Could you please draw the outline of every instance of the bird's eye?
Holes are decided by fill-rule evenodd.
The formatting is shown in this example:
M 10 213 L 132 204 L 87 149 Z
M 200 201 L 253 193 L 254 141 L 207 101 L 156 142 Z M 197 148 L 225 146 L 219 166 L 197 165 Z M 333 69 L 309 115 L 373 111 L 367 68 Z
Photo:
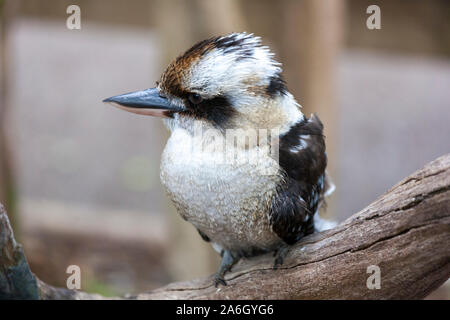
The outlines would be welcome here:
M 195 93 L 191 93 L 189 96 L 189 98 L 190 102 L 194 104 L 198 104 L 202 102 L 203 100 L 203 99 L 200 94 Z

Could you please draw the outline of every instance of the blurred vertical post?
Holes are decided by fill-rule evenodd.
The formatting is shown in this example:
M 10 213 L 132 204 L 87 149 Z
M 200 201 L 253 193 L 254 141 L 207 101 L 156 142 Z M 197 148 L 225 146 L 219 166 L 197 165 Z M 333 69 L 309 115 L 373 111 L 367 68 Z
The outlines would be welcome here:
M 16 195 L 12 169 L 13 165 L 12 157 L 9 147 L 6 130 L 6 122 L 8 102 L 8 84 L 9 76 L 8 59 L 10 58 L 8 50 L 8 33 L 10 25 L 16 11 L 17 1 L 0 0 L 0 203 L 5 205 L 8 211 L 8 215 L 17 238 L 19 233 L 16 205 Z
M 244 20 L 241 13 L 240 5 L 238 0 L 217 0 L 213 1 L 207 0 L 158 0 L 152 3 L 155 7 L 151 8 L 152 18 L 156 20 L 160 37 L 162 41 L 163 51 L 161 63 L 165 66 L 181 53 L 186 50 L 196 42 L 215 35 L 224 34 L 234 31 L 244 30 Z M 171 239 L 168 265 L 174 280 L 184 280 L 202 275 L 209 274 L 218 270 L 219 256 L 211 247 L 210 243 L 205 243 L 191 225 L 182 220 L 176 212 L 168 212 L 169 226 Z
M 303 107 L 303 111 L 308 117 L 311 112 L 317 113 L 324 125 L 324 133 L 326 137 L 328 160 L 328 171 L 332 177 L 337 177 L 337 161 L 339 117 L 336 95 L 336 71 L 338 55 L 343 44 L 345 13 L 345 0 L 286 0 L 285 5 L 283 39 L 282 44 L 286 59 L 285 70 L 289 87 Z M 332 213 L 337 196 L 333 196 L 328 202 L 328 213 Z

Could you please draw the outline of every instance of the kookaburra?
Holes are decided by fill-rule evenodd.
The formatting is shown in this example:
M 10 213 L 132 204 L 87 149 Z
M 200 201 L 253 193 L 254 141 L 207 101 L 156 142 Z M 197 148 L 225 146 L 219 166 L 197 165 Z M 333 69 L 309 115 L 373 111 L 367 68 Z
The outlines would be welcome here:
M 322 227 L 324 220 L 319 220 L 318 211 L 324 199 L 332 190 L 333 186 L 325 172 L 327 161 L 322 123 L 317 116 L 306 117 L 302 114 L 300 106 L 289 92 L 282 77 L 281 65 L 275 61 L 268 47 L 262 45 L 260 38 L 246 33 L 233 33 L 228 35 L 215 37 L 199 42 L 171 63 L 156 83 L 156 88 L 119 95 L 103 100 L 114 104 L 124 110 L 144 115 L 161 116 L 171 133 L 162 156 L 160 171 L 161 180 L 182 218 L 194 225 L 203 239 L 210 242 L 222 257 L 221 264 L 213 282 L 225 285 L 224 276 L 241 257 L 249 257 L 268 252 L 275 252 L 275 267 L 281 264 L 289 246 Z M 230 131 L 233 138 L 241 139 L 242 144 L 228 138 Z

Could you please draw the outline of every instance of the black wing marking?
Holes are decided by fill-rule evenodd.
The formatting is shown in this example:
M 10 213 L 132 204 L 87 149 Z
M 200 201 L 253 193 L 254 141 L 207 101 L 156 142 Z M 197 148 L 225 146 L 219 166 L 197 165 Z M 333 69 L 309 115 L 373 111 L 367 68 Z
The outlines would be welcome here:
M 284 171 L 285 179 L 278 187 L 277 195 L 272 199 L 270 221 L 274 232 L 288 244 L 293 244 L 306 235 L 314 232 L 314 221 L 313 217 L 318 207 L 322 197 L 327 160 L 323 132 L 323 125 L 317 116 L 313 115 L 311 117 L 297 124 L 288 132 L 280 138 L 279 160 L 280 166 Z

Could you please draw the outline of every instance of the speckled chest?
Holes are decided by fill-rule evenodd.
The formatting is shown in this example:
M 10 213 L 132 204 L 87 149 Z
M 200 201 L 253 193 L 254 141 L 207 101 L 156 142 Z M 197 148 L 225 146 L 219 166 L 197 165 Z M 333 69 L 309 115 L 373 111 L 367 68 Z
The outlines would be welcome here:
M 211 241 L 226 249 L 234 251 L 243 251 L 256 249 L 273 250 L 281 243 L 281 239 L 273 232 L 269 222 L 269 211 L 271 200 L 281 179 L 278 163 L 268 155 L 258 153 L 258 161 L 227 161 L 223 153 L 231 150 L 219 150 L 209 147 L 198 148 L 198 142 L 185 129 L 175 129 L 168 141 L 162 156 L 161 167 L 161 180 L 180 215 L 209 237 Z

